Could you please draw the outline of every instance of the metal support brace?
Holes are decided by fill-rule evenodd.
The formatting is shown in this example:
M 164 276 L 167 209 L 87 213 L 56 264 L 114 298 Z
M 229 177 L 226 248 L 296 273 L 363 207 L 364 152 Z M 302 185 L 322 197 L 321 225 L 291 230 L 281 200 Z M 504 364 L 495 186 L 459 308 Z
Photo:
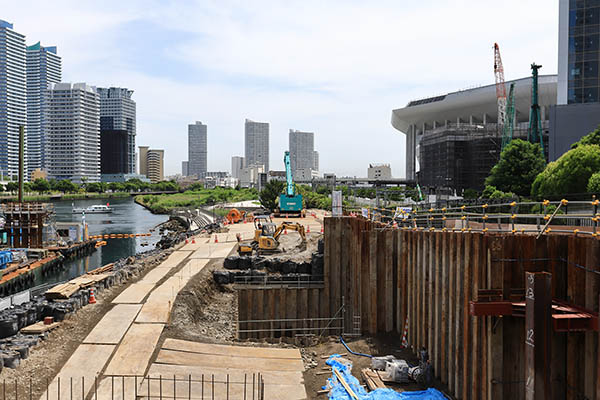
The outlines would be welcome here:
M 525 396 L 526 400 L 543 400 L 552 398 L 551 391 L 551 337 L 552 333 L 551 322 L 552 317 L 551 274 L 546 272 L 533 273 L 526 271 L 526 327 L 525 350 Z

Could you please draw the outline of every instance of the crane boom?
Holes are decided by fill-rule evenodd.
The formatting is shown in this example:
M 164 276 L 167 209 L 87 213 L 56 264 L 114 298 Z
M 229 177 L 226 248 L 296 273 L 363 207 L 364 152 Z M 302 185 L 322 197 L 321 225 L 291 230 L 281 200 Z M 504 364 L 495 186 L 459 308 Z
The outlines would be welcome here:
M 500 53 L 499 45 L 496 43 L 494 43 L 494 70 L 496 86 L 496 91 L 498 107 L 498 124 L 502 126 L 505 124 L 506 116 L 506 89 L 504 75 L 504 71 Z
M 287 180 L 286 192 L 287 196 L 294 196 L 295 192 L 294 190 L 293 177 L 291 167 L 290 153 L 289 151 L 285 151 L 284 157 L 284 161 L 286 172 L 286 182 Z

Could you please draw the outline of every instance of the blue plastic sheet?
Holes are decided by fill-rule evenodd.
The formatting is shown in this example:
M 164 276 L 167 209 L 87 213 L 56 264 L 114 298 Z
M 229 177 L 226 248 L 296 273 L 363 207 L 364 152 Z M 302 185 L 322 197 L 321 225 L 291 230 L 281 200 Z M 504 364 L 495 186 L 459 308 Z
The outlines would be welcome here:
M 404 392 L 400 393 L 390 389 L 380 389 L 367 393 L 360 383 L 351 373 L 347 366 L 337 360 L 340 354 L 333 354 L 325 363 L 335 369 L 337 369 L 354 392 L 361 400 L 447 400 L 447 397 L 437 390 L 432 388 L 421 391 Z M 333 400 L 353 400 L 346 390 L 337 379 L 335 373 L 328 379 L 328 383 L 323 389 L 330 387 L 329 398 Z

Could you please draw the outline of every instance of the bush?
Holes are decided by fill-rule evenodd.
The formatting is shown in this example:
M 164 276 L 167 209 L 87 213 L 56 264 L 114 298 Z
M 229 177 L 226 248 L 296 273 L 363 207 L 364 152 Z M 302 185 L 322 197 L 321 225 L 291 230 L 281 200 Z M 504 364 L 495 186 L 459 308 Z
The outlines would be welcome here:
M 592 193 L 600 193 L 600 172 L 596 172 L 591 175 L 591 176 L 588 182 L 587 188 L 587 192 Z

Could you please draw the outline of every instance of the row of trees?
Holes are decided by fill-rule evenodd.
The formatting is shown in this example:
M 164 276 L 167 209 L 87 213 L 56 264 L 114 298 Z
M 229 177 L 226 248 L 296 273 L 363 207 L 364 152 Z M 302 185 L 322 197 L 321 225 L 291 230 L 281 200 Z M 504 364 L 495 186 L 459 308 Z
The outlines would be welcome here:
M 27 192 L 36 192 L 40 194 L 55 192 L 60 192 L 64 194 L 71 193 L 90 192 L 94 193 L 117 192 L 161 191 L 180 191 L 179 185 L 173 181 L 164 181 L 156 183 L 152 183 L 144 182 L 138 179 L 131 179 L 124 183 L 116 182 L 107 183 L 101 182 L 85 182 L 81 184 L 74 183 L 69 180 L 60 180 L 52 179 L 48 180 L 39 178 L 31 182 L 24 183 L 24 190 Z M 0 184 L 0 191 L 6 191 L 14 193 L 18 190 L 18 183 L 10 181 L 4 186 Z
M 574 144 L 570 150 L 564 154 L 556 161 L 546 164 L 544 155 L 540 145 L 517 139 L 512 140 L 501 153 L 500 160 L 492 169 L 489 177 L 485 180 L 486 187 L 482 194 L 482 198 L 496 198 L 522 196 L 538 199 L 552 199 L 591 193 L 600 194 L 600 127 Z

